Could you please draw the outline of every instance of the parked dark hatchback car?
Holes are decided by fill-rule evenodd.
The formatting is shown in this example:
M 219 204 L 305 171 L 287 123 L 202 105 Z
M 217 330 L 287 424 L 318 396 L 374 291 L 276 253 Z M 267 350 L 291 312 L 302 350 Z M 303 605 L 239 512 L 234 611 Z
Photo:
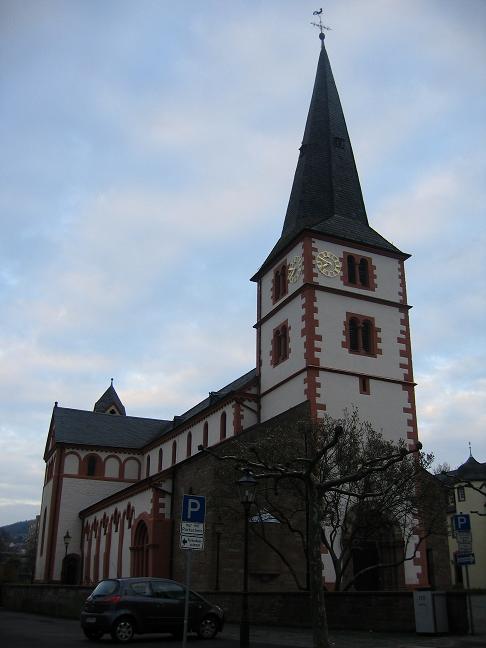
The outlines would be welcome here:
M 172 580 L 153 578 L 120 578 L 101 581 L 87 599 L 81 613 L 81 625 L 85 635 L 92 640 L 98 640 L 106 633 L 110 633 L 114 640 L 121 643 L 128 643 L 136 633 L 167 632 L 182 638 L 183 630 L 186 587 Z M 212 604 L 197 593 L 189 591 L 189 611 L 188 632 L 196 632 L 202 639 L 211 639 L 223 628 L 224 616 L 222 608 Z

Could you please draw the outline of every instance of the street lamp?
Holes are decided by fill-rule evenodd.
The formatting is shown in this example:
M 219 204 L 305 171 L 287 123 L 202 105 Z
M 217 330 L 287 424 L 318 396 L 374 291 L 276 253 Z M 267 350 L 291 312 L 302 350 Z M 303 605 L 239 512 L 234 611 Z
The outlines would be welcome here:
M 249 646 L 249 626 L 248 603 L 248 522 L 249 512 L 251 505 L 254 501 L 257 482 L 250 470 L 246 468 L 243 475 L 237 482 L 240 501 L 244 508 L 244 560 L 242 610 L 240 628 L 240 647 L 245 648 Z
M 69 545 L 71 540 L 71 535 L 70 537 L 69 531 L 67 531 L 63 538 L 65 546 L 65 557 L 67 556 L 68 548 Z
M 216 537 L 216 570 L 215 589 L 217 592 L 220 588 L 220 545 L 221 537 L 224 526 L 222 522 L 217 521 L 214 526 Z

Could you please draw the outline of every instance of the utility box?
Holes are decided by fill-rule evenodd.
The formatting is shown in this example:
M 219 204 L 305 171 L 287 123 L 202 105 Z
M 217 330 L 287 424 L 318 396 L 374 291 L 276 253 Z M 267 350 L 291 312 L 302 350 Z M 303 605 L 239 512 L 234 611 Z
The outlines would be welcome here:
M 446 592 L 418 590 L 414 592 L 414 605 L 416 629 L 416 633 L 429 634 L 439 634 L 446 633 L 449 631 Z

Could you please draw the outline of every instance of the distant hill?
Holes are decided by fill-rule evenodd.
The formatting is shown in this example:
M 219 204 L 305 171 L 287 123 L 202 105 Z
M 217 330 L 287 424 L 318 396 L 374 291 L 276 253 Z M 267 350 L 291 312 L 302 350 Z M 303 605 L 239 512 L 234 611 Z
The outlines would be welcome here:
M 0 527 L 0 534 L 6 535 L 12 541 L 21 542 L 25 541 L 28 531 L 29 525 L 35 520 L 27 520 L 21 521 Z

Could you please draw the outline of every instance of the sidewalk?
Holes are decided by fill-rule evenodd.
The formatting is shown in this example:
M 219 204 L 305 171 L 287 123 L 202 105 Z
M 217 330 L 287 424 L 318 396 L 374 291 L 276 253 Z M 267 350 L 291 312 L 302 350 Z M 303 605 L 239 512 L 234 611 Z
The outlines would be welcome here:
M 356 631 L 330 631 L 330 640 L 332 648 L 486 648 L 486 635 L 464 636 L 425 636 L 413 634 L 393 633 L 379 633 Z M 251 648 L 259 648 L 259 646 L 272 646 L 284 648 L 312 648 L 312 633 L 311 629 L 281 628 L 266 626 L 253 626 L 250 630 L 250 642 Z M 221 636 L 226 639 L 237 640 L 239 636 L 239 625 L 227 624 Z

